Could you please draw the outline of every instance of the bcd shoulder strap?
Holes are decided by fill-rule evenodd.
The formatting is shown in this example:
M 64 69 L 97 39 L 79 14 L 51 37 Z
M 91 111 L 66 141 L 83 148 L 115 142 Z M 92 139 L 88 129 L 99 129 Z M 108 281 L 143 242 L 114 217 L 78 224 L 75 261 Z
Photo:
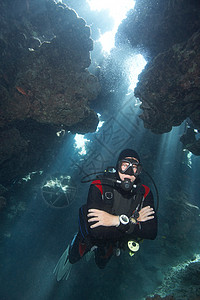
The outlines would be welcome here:
M 150 188 L 147 186 L 140 183 L 139 183 L 137 187 L 136 196 L 136 207 L 138 211 L 143 207 L 143 204 L 146 197 L 149 193 L 150 192 Z
M 144 186 L 140 183 L 139 183 L 136 188 L 135 201 L 135 206 L 137 211 L 138 211 L 143 207 L 143 203 L 146 196 L 145 194 L 145 190 Z
M 108 179 L 113 178 L 114 178 L 114 174 L 109 174 L 109 177 L 104 176 L 98 176 L 96 180 L 91 183 L 97 186 L 96 187 L 100 190 L 102 197 L 103 202 L 104 202 L 108 209 L 108 210 L 112 209 L 114 202 L 114 187 L 112 181 Z M 136 189 L 136 194 L 135 192 L 133 196 L 134 202 L 139 211 L 142 208 L 144 200 L 148 194 L 150 190 L 149 187 L 146 186 L 140 183 L 138 183 Z
M 99 189 L 101 193 L 102 199 L 102 200 L 108 208 L 112 208 L 114 199 L 114 191 L 113 193 L 114 186 L 113 188 L 114 183 L 109 179 L 113 179 L 114 178 L 114 174 L 109 174 L 109 175 L 107 178 L 105 175 L 100 177 L 101 176 L 98 176 L 98 180 L 94 182 L 93 182 Z

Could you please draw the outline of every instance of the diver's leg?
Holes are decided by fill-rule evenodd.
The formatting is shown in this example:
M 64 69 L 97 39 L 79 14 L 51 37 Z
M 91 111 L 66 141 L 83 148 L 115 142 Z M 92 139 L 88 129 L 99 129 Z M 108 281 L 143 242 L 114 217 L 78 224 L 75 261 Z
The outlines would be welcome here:
M 97 266 L 101 269 L 105 268 L 108 262 L 111 258 L 113 254 L 113 247 L 112 243 L 110 243 L 103 246 L 99 246 L 95 251 L 95 261 Z
M 72 265 L 73 264 L 80 260 L 90 249 L 85 242 L 80 232 L 78 232 L 74 237 L 70 245 L 69 252 L 69 261 Z

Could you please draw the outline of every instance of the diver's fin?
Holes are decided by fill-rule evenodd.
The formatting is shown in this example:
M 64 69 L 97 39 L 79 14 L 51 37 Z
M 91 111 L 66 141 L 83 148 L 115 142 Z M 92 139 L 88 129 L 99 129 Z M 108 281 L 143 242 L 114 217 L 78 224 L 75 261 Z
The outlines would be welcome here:
M 92 251 L 88 251 L 85 255 L 85 258 L 87 262 L 89 262 L 93 255 L 93 252 Z
M 85 254 L 85 258 L 88 263 L 94 254 L 94 252 L 97 248 L 97 246 L 93 246 L 90 250 L 91 251 L 89 251 Z
M 53 272 L 55 274 L 57 281 L 60 281 L 62 278 L 63 280 L 65 279 L 67 280 L 70 274 L 71 268 L 72 268 L 72 264 L 69 261 L 68 257 L 69 251 L 69 246 L 70 248 L 69 244 L 67 248 L 64 252 L 60 258 Z

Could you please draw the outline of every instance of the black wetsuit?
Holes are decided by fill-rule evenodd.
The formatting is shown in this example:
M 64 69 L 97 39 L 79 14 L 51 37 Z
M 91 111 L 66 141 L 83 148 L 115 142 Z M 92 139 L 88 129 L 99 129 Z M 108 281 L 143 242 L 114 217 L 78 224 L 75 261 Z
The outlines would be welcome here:
M 74 238 L 71 244 L 69 254 L 69 262 L 74 263 L 77 261 L 95 245 L 98 247 L 95 251 L 95 259 L 96 263 L 100 268 L 104 268 L 106 264 L 113 254 L 113 249 L 116 245 L 123 248 L 123 245 L 127 244 L 127 241 L 131 239 L 155 239 L 157 234 L 157 217 L 155 213 L 154 219 L 145 222 L 141 222 L 137 225 L 130 223 L 126 225 L 120 224 L 119 227 L 112 226 L 112 227 L 101 226 L 91 229 L 88 224 L 88 235 L 85 240 L 81 227 L 78 233 Z M 105 197 L 100 180 L 96 180 L 91 184 L 88 195 L 87 204 L 85 208 L 85 221 L 87 224 L 87 209 L 96 209 L 103 210 L 114 215 L 126 214 L 129 218 L 139 206 L 139 211 L 142 207 L 149 206 L 154 208 L 154 202 L 152 193 L 148 187 L 140 184 L 131 192 L 125 192 L 119 188 L 113 189 L 112 192 L 114 197 L 110 202 L 105 200 Z M 102 198 L 102 193 L 104 196 L 104 201 Z M 136 197 L 139 193 L 141 195 Z

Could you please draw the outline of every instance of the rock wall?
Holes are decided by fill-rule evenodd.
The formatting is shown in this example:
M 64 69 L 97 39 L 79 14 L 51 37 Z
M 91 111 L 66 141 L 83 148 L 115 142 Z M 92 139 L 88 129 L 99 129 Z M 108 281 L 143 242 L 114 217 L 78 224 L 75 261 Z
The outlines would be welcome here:
M 141 107 L 143 111 L 141 117 L 144 121 L 145 127 L 152 129 L 153 132 L 158 133 L 162 133 L 170 131 L 173 126 L 179 126 L 188 116 L 196 126 L 200 129 L 200 46 L 200 32 L 197 32 L 185 43 L 175 45 L 167 51 L 164 52 L 157 55 L 153 61 L 149 63 L 145 71 L 141 74 L 139 82 L 135 90 L 135 94 L 142 102 Z
M 116 40 L 117 44 L 126 43 L 130 43 L 134 49 L 136 49 L 146 57 L 148 63 L 139 78 L 139 82 L 135 90 L 135 94 L 142 103 L 141 107 L 142 111 L 141 117 L 145 127 L 150 129 L 155 133 L 160 133 L 169 132 L 173 126 L 179 126 L 184 120 L 189 118 L 190 127 L 200 129 L 200 87 L 199 83 L 200 57 L 200 4 L 196 1 L 178 0 L 162 0 L 158 1 L 152 0 L 140 0 L 136 1 L 135 10 L 131 11 L 126 19 L 122 24 L 119 29 Z M 184 146 L 196 155 L 200 155 L 200 142 L 194 137 L 192 143 L 186 138 L 182 139 Z
M 0 24 L 1 28 L 0 41 L 0 134 L 1 138 L 0 153 L 1 173 L 0 180 L 5 181 L 10 180 L 18 174 L 19 176 L 30 171 L 33 166 L 37 170 L 38 164 L 35 158 L 35 153 L 44 158 L 43 162 L 51 160 L 59 141 L 56 132 L 61 129 L 67 131 L 83 133 L 95 131 L 98 123 L 98 116 L 89 106 L 89 102 L 96 98 L 100 90 L 100 86 L 96 77 L 87 70 L 90 64 L 90 52 L 93 48 L 93 42 L 90 36 L 90 29 L 82 18 L 79 18 L 73 10 L 68 8 L 63 4 L 57 4 L 52 0 L 27 0 L 15 1 L 2 0 L 0 4 Z M 20 168 L 14 167 L 17 158 Z M 42 138 L 41 147 L 37 147 L 38 143 Z M 47 152 L 51 152 L 48 158 L 44 156 Z

